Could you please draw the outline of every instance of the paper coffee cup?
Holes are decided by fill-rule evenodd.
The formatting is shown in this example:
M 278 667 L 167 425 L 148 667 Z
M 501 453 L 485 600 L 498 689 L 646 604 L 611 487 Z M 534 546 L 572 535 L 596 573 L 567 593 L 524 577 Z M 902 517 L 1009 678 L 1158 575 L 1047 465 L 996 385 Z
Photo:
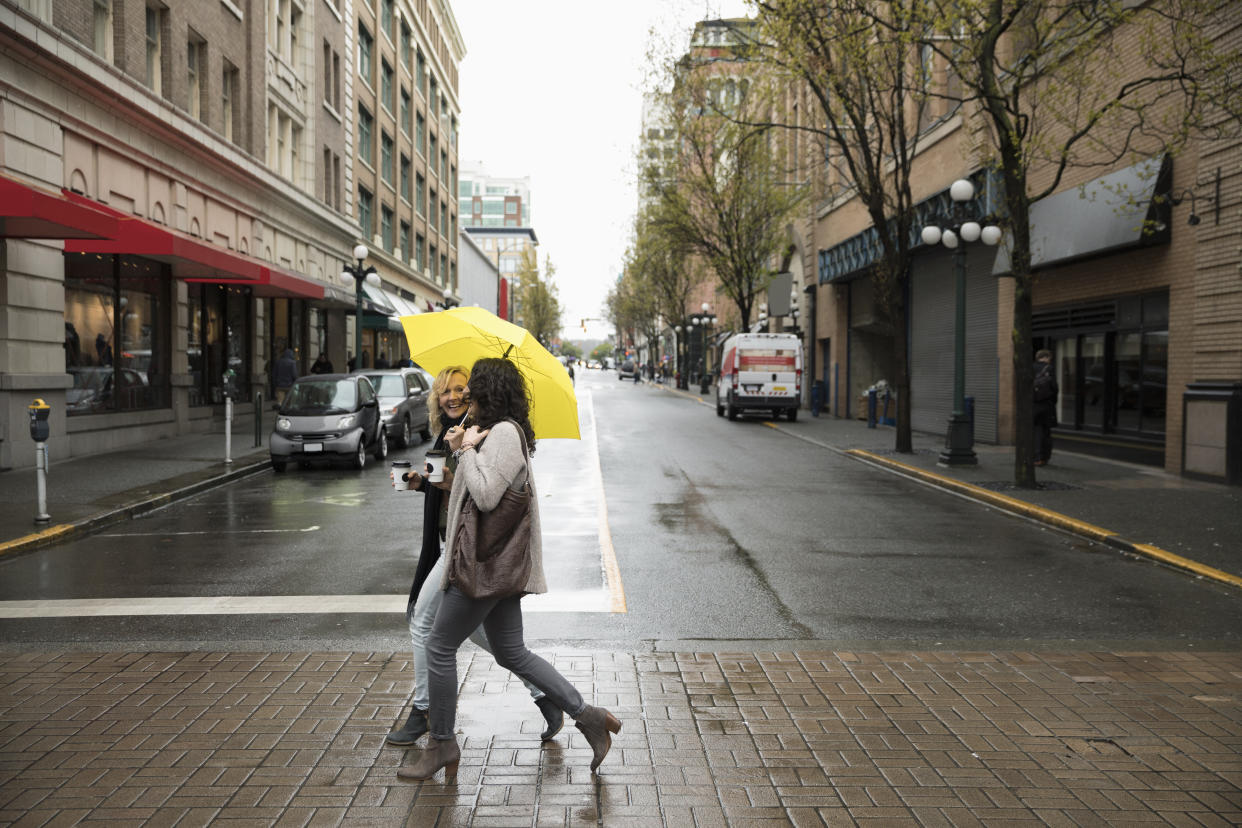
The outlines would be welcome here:
M 442 482 L 444 478 L 444 469 L 447 454 L 444 451 L 432 450 L 426 453 L 425 457 L 425 461 L 431 468 L 427 479 L 431 482 Z
M 392 477 L 395 490 L 409 490 L 409 480 L 405 478 L 412 470 L 412 465 L 410 461 L 404 460 L 401 460 L 392 462 Z

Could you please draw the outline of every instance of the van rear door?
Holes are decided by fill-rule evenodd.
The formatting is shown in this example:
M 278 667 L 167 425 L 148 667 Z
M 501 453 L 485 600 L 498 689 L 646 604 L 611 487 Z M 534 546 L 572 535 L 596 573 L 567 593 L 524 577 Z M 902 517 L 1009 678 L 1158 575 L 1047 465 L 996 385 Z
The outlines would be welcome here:
M 771 347 L 761 342 L 753 345 L 738 345 L 738 373 L 737 382 L 742 395 L 746 397 L 763 397 L 771 399 L 796 398 L 798 389 L 798 352 L 796 348 Z

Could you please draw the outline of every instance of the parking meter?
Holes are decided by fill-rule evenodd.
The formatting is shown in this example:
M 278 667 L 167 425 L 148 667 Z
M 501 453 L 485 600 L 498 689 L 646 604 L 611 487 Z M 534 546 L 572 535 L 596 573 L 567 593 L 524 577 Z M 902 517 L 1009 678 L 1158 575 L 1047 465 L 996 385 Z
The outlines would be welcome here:
M 48 440 L 50 432 L 49 420 L 52 408 L 41 399 L 35 399 L 28 407 L 31 438 L 38 443 Z
M 36 461 L 37 511 L 35 518 L 36 525 L 45 525 L 51 520 L 47 510 L 47 490 L 46 485 L 48 466 L 48 447 L 47 442 L 50 432 L 49 422 L 51 407 L 43 399 L 35 399 L 28 407 L 31 438 L 36 442 Z
M 238 395 L 238 391 L 236 381 L 236 372 L 231 368 L 227 368 L 222 375 L 222 383 L 224 396 L 229 399 L 237 399 Z

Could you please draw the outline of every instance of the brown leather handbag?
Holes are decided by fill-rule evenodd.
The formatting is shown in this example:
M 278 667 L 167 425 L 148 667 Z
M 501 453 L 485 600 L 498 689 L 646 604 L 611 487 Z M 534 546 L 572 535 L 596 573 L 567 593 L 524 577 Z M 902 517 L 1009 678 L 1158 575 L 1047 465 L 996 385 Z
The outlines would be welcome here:
M 449 581 L 469 597 L 478 600 L 502 599 L 523 593 L 531 571 L 531 508 L 530 465 L 525 436 L 520 426 L 514 423 L 521 439 L 527 474 L 526 482 L 521 493 L 507 487 L 495 509 L 482 511 L 467 490 L 456 524 L 453 554 L 449 566 Z

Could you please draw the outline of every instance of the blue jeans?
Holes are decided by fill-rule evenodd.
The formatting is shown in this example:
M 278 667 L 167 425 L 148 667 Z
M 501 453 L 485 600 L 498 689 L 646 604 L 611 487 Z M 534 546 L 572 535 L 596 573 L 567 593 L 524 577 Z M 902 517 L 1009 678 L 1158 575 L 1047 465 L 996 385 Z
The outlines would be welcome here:
M 407 609 L 408 626 L 412 643 L 412 660 L 415 676 L 414 706 L 421 710 L 427 710 L 429 706 L 428 669 L 426 645 L 444 594 L 440 587 L 447 561 L 442 551 L 440 558 L 430 571 L 420 591 L 416 602 Z M 477 625 L 468 638 L 481 648 L 490 653 L 492 649 L 482 627 Z M 534 685 L 523 681 L 535 701 L 546 695 Z
M 520 677 L 527 686 L 536 685 L 562 711 L 577 719 L 586 706 L 582 696 L 552 665 L 527 649 L 524 643 L 520 596 L 487 600 L 470 599 L 454 586 L 445 591 L 426 649 L 430 691 L 429 727 L 431 736 L 438 740 L 455 739 L 455 717 L 458 688 L 456 654 L 461 644 L 481 623 L 493 648 L 492 652 L 497 664 Z

